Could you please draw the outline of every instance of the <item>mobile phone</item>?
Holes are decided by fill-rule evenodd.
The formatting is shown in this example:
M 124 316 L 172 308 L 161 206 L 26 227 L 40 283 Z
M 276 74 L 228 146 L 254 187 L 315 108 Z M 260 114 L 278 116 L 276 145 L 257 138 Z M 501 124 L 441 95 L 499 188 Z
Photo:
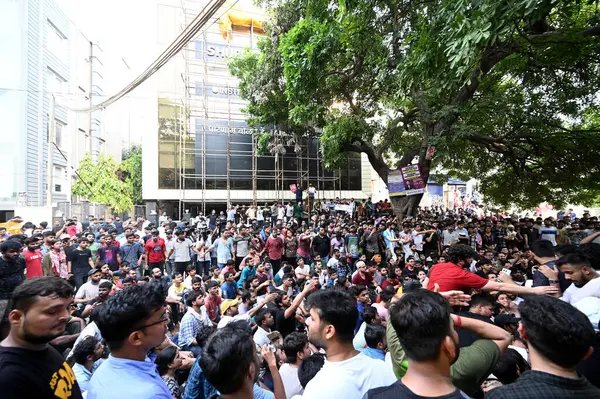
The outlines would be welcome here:
M 502 270 L 502 274 L 503 273 L 509 276 L 511 275 L 511 270 L 506 268 L 503 268 Z

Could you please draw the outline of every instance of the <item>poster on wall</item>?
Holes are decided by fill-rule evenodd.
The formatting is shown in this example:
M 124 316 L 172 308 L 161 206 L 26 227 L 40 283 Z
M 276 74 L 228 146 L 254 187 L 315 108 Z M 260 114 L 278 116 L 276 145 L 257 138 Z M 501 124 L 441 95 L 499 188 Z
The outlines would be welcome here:
M 420 164 L 415 164 L 402 167 L 401 169 L 405 192 L 407 196 L 420 194 L 425 192 L 426 185 L 421 173 Z
M 388 188 L 389 196 L 392 197 L 398 196 L 402 196 L 406 195 L 405 190 L 404 182 L 401 171 L 399 170 L 388 170 Z

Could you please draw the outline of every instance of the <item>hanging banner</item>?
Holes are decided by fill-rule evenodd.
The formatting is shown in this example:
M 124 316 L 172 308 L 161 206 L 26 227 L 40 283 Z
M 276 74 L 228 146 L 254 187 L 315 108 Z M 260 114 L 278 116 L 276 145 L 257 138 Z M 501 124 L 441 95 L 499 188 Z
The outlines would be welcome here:
M 401 168 L 402 176 L 403 177 L 405 193 L 407 196 L 420 194 L 425 192 L 425 183 L 421 173 L 420 165 L 418 163 L 413 165 L 409 165 Z
M 400 170 L 388 170 L 388 191 L 390 197 L 402 196 L 406 195 L 405 190 L 404 181 Z

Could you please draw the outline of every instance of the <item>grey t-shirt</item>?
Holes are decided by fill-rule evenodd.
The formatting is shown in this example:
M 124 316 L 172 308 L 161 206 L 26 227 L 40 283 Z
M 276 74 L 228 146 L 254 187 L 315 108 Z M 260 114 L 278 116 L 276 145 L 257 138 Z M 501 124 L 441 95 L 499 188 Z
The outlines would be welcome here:
M 185 239 L 182 241 L 176 240 L 173 244 L 174 253 L 175 257 L 174 262 L 189 262 L 191 259 L 190 254 L 190 250 L 193 244 L 189 239 Z

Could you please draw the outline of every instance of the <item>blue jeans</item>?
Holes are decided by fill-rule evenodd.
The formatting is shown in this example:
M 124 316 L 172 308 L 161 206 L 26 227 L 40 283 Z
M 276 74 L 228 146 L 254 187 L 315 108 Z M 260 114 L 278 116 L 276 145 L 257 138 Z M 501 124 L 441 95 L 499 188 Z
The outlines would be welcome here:
M 217 265 L 219 268 L 219 270 L 221 270 L 227 265 L 222 263 L 217 263 Z
M 209 261 L 199 260 L 196 269 L 198 274 L 203 275 L 201 274 L 208 275 L 209 275 L 210 268 L 211 266 L 211 262 Z

